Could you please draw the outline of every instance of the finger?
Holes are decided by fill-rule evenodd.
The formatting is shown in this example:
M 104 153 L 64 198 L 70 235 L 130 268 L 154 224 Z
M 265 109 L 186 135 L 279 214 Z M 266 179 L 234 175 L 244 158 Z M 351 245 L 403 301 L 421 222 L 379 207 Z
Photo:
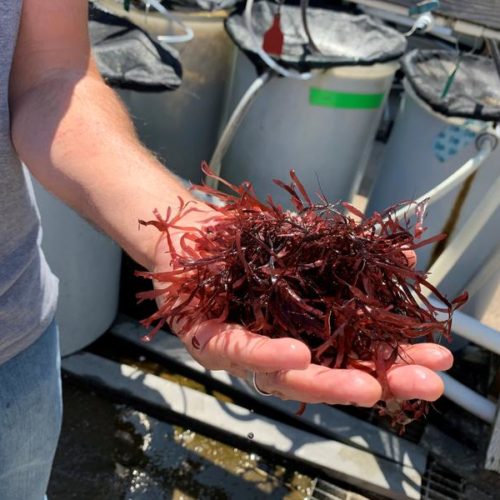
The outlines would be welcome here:
M 428 401 L 434 401 L 440 397 L 444 391 L 444 385 L 441 379 L 435 372 L 424 366 L 414 365 L 408 365 L 404 366 L 396 366 L 387 371 L 387 378 L 388 388 L 392 397 L 405 400 L 412 399 L 422 399 Z
M 283 371 L 272 373 L 258 373 L 256 377 L 257 386 L 263 391 L 273 394 L 283 399 L 297 400 L 306 403 L 351 404 L 362 406 L 371 407 L 381 398 L 382 388 L 376 380 L 365 372 L 359 370 L 331 369 L 322 366 L 311 364 L 307 369 Z
M 414 364 L 424 366 L 432 370 L 441 371 L 447 370 L 451 368 L 453 364 L 453 354 L 446 348 L 437 344 L 429 343 L 420 343 L 422 344 L 409 345 L 400 347 L 399 354 L 396 364 Z
M 442 346 L 432 343 L 424 343 L 412 345 L 403 345 L 399 347 L 398 356 L 393 366 L 420 365 L 436 371 L 444 371 L 450 369 L 453 363 L 453 355 L 449 350 Z M 368 369 L 375 370 L 375 363 L 371 361 L 356 361 L 357 367 L 363 366 Z M 389 353 L 389 349 L 386 351 Z
M 413 269 L 416 267 L 417 259 L 416 253 L 412 250 L 404 250 L 403 253 L 405 255 L 407 262 L 408 266 L 412 268 Z
M 280 370 L 302 370 L 310 365 L 311 355 L 309 348 L 303 342 L 290 338 L 274 339 L 250 332 L 238 325 L 218 323 L 213 321 L 203 323 L 200 327 L 188 334 L 185 341 L 186 345 L 195 358 L 208 368 L 213 369 L 225 369 L 235 374 L 239 367 L 245 370 L 274 372 Z M 195 347 L 193 350 L 193 338 L 195 338 Z

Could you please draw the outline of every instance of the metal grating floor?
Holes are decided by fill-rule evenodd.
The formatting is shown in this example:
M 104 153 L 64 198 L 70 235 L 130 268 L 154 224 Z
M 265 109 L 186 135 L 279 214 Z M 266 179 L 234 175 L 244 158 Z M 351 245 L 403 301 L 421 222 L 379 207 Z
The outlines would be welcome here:
M 431 458 L 426 472 L 422 479 L 422 483 L 421 500 L 468 500 L 466 494 L 466 480 L 444 467 Z M 314 482 L 312 494 L 307 500 L 369 500 L 369 498 L 358 493 L 343 488 L 326 480 L 317 478 Z
M 465 479 L 447 469 L 431 459 L 430 459 L 426 473 L 422 479 L 422 494 L 421 498 L 424 500 L 466 500 L 465 489 L 466 491 L 466 483 Z
M 317 478 L 314 482 L 313 487 L 313 491 L 311 495 L 307 500 L 369 500 L 368 498 L 357 493 L 347 490 L 327 481 Z

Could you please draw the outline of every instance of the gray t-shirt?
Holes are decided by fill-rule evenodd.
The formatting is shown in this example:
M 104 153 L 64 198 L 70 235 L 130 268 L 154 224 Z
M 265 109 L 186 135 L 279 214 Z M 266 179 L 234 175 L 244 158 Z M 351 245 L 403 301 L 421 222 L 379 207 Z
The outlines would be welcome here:
M 50 271 L 40 248 L 41 235 L 40 220 L 29 178 L 13 149 L 10 133 L 10 122 L 8 102 L 8 88 L 11 65 L 18 32 L 22 0 L 0 0 L 0 7 L 0 364 L 13 357 L 34 342 L 47 327 L 54 317 L 57 297 L 57 279 Z

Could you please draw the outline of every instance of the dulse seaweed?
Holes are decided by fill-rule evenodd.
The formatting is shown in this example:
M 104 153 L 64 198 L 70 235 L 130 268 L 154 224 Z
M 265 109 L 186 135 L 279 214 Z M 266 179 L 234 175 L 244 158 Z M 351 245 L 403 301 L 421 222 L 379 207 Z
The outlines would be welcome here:
M 227 194 L 205 186 L 196 186 L 197 190 L 213 195 L 222 202 L 221 206 L 209 205 L 221 215 L 208 223 L 202 231 L 187 227 L 180 244 L 181 250 L 173 248 L 170 231 L 182 228 L 182 218 L 195 208 L 182 202 L 176 215 L 170 209 L 164 218 L 155 210 L 156 220 L 139 222 L 144 225 L 153 225 L 165 235 L 172 260 L 172 270 L 165 272 L 137 274 L 157 281 L 162 289 L 138 294 L 139 299 L 151 299 L 163 294 L 164 300 L 158 311 L 142 322 L 147 327 L 154 326 L 153 334 L 166 324 L 180 324 L 179 336 L 205 319 L 240 323 L 249 330 L 271 337 L 295 337 L 309 345 L 314 363 L 334 368 L 357 368 L 372 374 L 385 386 L 386 372 L 398 359 L 398 345 L 414 343 L 418 339 L 434 342 L 441 337 L 450 338 L 452 311 L 467 300 L 466 292 L 451 302 L 427 281 L 425 273 L 413 268 L 405 253 L 441 239 L 443 234 L 421 241 L 425 205 L 416 206 L 416 221 L 413 225 L 404 217 L 400 221 L 395 214 L 401 204 L 367 217 L 348 203 L 329 203 L 321 193 L 317 204 L 313 202 L 295 174 L 291 171 L 291 184 L 273 181 L 288 192 L 296 212 L 285 210 L 268 197 L 267 204 L 259 201 L 250 183 L 234 186 L 219 178 L 233 193 Z M 429 404 L 422 400 L 381 402 L 377 405 L 380 412 L 389 416 L 393 425 L 403 430 L 405 425 L 427 413 Z M 444 305 L 437 308 L 426 299 L 425 289 L 435 295 Z M 208 166 L 203 165 L 204 173 L 215 177 Z

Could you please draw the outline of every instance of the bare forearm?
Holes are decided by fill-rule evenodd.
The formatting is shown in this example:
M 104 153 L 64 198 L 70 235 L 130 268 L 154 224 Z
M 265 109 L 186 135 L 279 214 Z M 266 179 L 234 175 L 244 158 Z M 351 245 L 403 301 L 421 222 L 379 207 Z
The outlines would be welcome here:
M 90 75 L 80 78 L 76 75 L 67 75 L 47 80 L 18 98 L 13 104 L 12 123 L 13 141 L 19 155 L 39 181 L 49 190 L 110 235 L 136 260 L 147 267 L 151 267 L 157 235 L 155 230 L 144 228 L 138 231 L 138 219 L 150 219 L 153 209 L 157 208 L 163 213 L 169 205 L 174 207 L 178 205 L 178 195 L 188 200 L 191 196 L 139 142 L 124 107 L 114 93 L 97 77 Z

